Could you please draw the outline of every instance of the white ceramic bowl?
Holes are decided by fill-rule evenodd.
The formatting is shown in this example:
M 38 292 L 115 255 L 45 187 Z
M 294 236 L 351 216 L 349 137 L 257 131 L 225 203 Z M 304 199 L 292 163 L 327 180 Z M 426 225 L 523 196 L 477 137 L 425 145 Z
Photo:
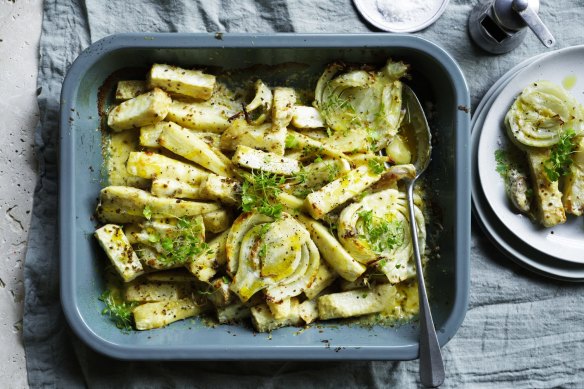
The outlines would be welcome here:
M 430 9 L 420 11 L 419 17 L 415 17 L 410 19 L 398 20 L 390 20 L 389 9 L 384 13 L 382 9 L 384 3 L 390 5 L 399 3 L 399 1 L 391 0 L 354 0 L 355 6 L 361 15 L 372 25 L 384 31 L 400 33 L 414 32 L 422 30 L 435 22 L 440 17 L 447 7 L 449 0 L 438 1 Z M 405 0 L 405 4 L 409 3 L 409 0 Z

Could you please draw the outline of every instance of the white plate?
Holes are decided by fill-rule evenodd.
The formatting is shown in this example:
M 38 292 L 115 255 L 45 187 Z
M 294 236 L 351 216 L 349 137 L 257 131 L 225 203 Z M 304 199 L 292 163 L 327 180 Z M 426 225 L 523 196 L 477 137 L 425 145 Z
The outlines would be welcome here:
M 413 32 L 421 30 L 427 27 L 436 21 L 442 15 L 450 0 L 443 0 L 436 3 L 425 11 L 414 13 L 412 15 L 420 15 L 420 19 L 410 20 L 405 19 L 402 21 L 398 20 L 392 21 L 382 13 L 383 5 L 385 3 L 389 5 L 394 4 L 399 4 L 399 1 L 391 0 L 353 0 L 358 12 L 370 23 L 381 30 L 398 33 Z M 409 1 L 402 1 L 403 5 L 407 5 Z M 405 14 L 412 14 L 411 10 L 410 12 Z
M 472 131 L 472 140 L 471 144 L 473 159 L 473 172 L 472 189 L 473 211 L 480 225 L 496 247 L 508 257 L 518 264 L 536 273 L 549 277 L 566 281 L 577 282 L 584 282 L 584 265 L 561 261 L 542 253 L 537 252 L 517 238 L 502 224 L 486 202 L 478 176 L 476 167 L 478 143 L 485 118 L 493 102 L 500 92 L 513 77 L 527 65 L 537 59 L 541 58 L 548 54 L 543 54 L 520 63 L 509 71 L 494 84 L 484 96 L 473 115 L 471 127 Z
M 570 76 L 576 76 L 576 82 L 570 93 L 584 104 L 584 45 L 556 51 L 536 60 L 518 72 L 500 92 L 496 97 L 486 115 L 480 135 L 477 158 L 479 178 L 486 201 L 502 224 L 519 239 L 537 251 L 558 259 L 583 264 L 584 260 L 584 218 L 577 218 L 570 216 L 565 224 L 546 229 L 535 224 L 528 217 L 515 213 L 511 207 L 505 193 L 504 182 L 496 171 L 495 151 L 505 146 L 508 141 L 504 131 L 503 118 L 517 95 L 532 82 L 544 79 L 560 84 Z

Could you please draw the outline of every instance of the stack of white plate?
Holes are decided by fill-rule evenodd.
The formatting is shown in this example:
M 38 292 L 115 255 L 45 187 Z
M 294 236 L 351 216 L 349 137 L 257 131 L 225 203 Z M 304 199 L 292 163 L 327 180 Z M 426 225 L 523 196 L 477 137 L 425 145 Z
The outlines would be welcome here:
M 473 159 L 472 174 L 473 210 L 482 228 L 496 246 L 511 259 L 521 265 L 540 274 L 559 279 L 573 281 L 584 281 L 584 217 L 575 217 L 569 214 L 567 223 L 551 228 L 544 228 L 534 223 L 527 217 L 515 212 L 506 196 L 504 182 L 496 170 L 495 151 L 505 147 L 507 141 L 503 121 L 506 113 L 517 95 L 530 83 L 540 80 L 548 80 L 564 86 L 579 102 L 584 104 L 584 46 L 576 46 L 544 54 L 527 60 L 516 66 L 497 81 L 485 95 L 473 115 L 472 124 L 472 151 Z

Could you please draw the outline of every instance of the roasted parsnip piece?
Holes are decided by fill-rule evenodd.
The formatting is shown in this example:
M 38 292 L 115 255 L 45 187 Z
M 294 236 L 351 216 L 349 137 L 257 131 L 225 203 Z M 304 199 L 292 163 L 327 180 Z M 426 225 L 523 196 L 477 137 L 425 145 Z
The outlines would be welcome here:
M 232 160 L 236 164 L 242 167 L 288 176 L 298 173 L 300 169 L 298 161 L 290 158 L 280 156 L 276 154 L 257 150 L 246 146 L 240 145 L 237 148 Z
M 233 323 L 245 319 L 249 318 L 251 316 L 251 312 L 250 308 L 246 305 L 240 302 L 236 302 L 232 304 L 224 307 L 217 307 L 217 316 L 219 323 L 223 324 L 228 323 Z
M 139 177 L 130 173 L 126 168 L 126 164 L 130 155 L 138 148 L 138 143 L 139 134 L 135 131 L 124 131 L 120 132 L 111 132 L 109 142 L 110 155 L 105 162 L 109 172 L 108 181 L 110 185 L 131 186 L 144 189 L 149 186 L 149 181 L 143 177 Z
M 174 217 L 195 216 L 215 211 L 221 208 L 217 203 L 207 203 L 156 197 L 145 191 L 131 187 L 115 186 L 110 186 L 101 190 L 100 195 L 100 202 L 97 210 L 98 218 L 104 222 L 123 223 L 141 221 L 145 219 L 144 212 L 147 208 L 152 216 L 161 218 L 168 217 Z
M 113 224 L 107 224 L 95 231 L 94 235 L 110 260 L 114 268 L 125 282 L 129 282 L 143 273 L 143 267 L 138 257 L 129 242 L 121 227 Z
M 229 119 L 232 113 L 224 107 L 213 105 L 208 102 L 185 102 L 178 100 L 173 100 L 168 107 L 168 111 L 167 120 L 174 122 L 184 127 L 195 130 L 205 132 L 222 133 L 229 125 Z
M 178 300 L 185 289 L 185 285 L 177 283 L 151 282 L 132 282 L 125 287 L 125 298 L 127 301 L 138 302 L 146 302 L 169 301 Z
M 216 80 L 214 75 L 206 74 L 199 70 L 189 70 L 174 66 L 163 64 L 154 64 L 151 69 L 148 75 L 148 81 L 151 87 L 160 87 L 168 92 L 175 93 L 194 98 L 206 100 L 212 96 Z
M 284 326 L 296 326 L 302 323 L 299 313 L 299 304 L 297 298 L 292 298 L 290 302 L 290 310 L 289 315 L 278 319 L 275 318 L 272 314 L 269 307 L 265 304 L 258 305 L 251 308 L 252 323 L 257 332 L 268 332 Z
M 573 161 L 570 167 L 570 172 L 564 184 L 564 195 L 563 199 L 566 212 L 580 217 L 584 212 L 584 136 L 577 139 L 572 158 Z
M 171 179 L 195 185 L 199 184 L 203 178 L 207 176 L 209 173 L 192 165 L 152 152 L 131 152 L 127 162 L 127 171 L 132 175 L 148 179 L 165 178 Z
M 307 300 L 299 305 L 299 315 L 303 321 L 307 324 L 309 324 L 313 322 L 319 318 L 318 309 L 318 305 L 316 300 Z
M 148 86 L 146 81 L 140 80 L 122 80 L 118 82 L 115 95 L 115 99 L 119 101 L 123 101 L 131 99 L 136 97 L 148 91 Z
M 369 166 L 360 166 L 325 186 L 319 190 L 309 194 L 306 198 L 306 205 L 308 210 L 313 217 L 320 220 L 324 215 L 353 197 L 359 194 L 381 179 L 381 175 L 371 170 Z
M 304 293 L 307 298 L 311 300 L 318 296 L 323 290 L 329 286 L 338 278 L 338 274 L 328 265 L 325 258 L 325 261 L 321 261 L 319 269 L 314 280 L 311 285 L 304 290 Z
M 173 123 L 169 123 L 169 125 L 164 127 L 158 139 L 158 143 L 163 147 L 171 151 L 176 154 L 196 163 L 209 170 L 219 175 L 228 177 L 232 176 L 231 167 L 224 162 L 227 158 L 220 158 L 218 155 L 219 151 L 214 150 L 203 140 L 194 133 Z
M 225 248 L 228 232 L 226 231 L 209 242 L 207 249 L 187 263 L 186 267 L 197 279 L 203 282 L 209 282 L 215 275 L 220 265 L 226 261 L 225 252 Z
M 190 298 L 185 298 L 174 301 L 167 301 L 147 303 L 140 305 L 133 310 L 133 314 L 136 325 L 136 329 L 141 330 L 145 330 L 163 327 L 176 321 L 191 317 L 196 316 L 208 309 L 206 305 L 198 305 Z
M 322 128 L 326 126 L 319 112 L 316 108 L 308 106 L 295 106 L 294 109 L 291 123 L 295 127 L 301 129 L 311 129 Z
M 221 209 L 214 211 L 202 214 L 204 224 L 207 231 L 214 233 L 219 233 L 224 231 L 230 228 L 233 218 L 230 212 L 224 209 Z
M 549 159 L 550 149 L 534 149 L 527 152 L 528 161 L 534 188 L 534 198 L 537 204 L 536 211 L 539 222 L 545 227 L 551 227 L 565 222 L 566 218 L 565 211 L 562 202 L 562 194 L 559 190 L 558 182 L 549 180 L 544 168 L 544 163 Z
M 396 292 L 395 286 L 388 284 L 383 284 L 370 289 L 367 288 L 338 293 L 328 294 L 317 298 L 318 310 L 318 317 L 322 320 L 351 317 L 380 312 L 385 310 L 391 306 L 391 301 L 395 298 Z
M 158 197 L 169 197 L 185 199 L 202 200 L 207 200 L 208 198 L 203 194 L 200 186 L 196 186 L 189 183 L 179 181 L 167 178 L 157 178 L 152 180 L 151 191 L 152 194 Z
M 108 115 L 108 126 L 115 131 L 120 131 L 134 128 L 138 128 L 156 123 L 163 120 L 167 116 L 171 100 L 169 96 L 161 89 L 156 88 L 151 91 L 140 95 L 124 102 L 113 108 Z
M 230 205 L 236 205 L 240 201 L 241 185 L 237 180 L 217 175 L 211 174 L 201 181 L 200 188 L 201 192 L 207 199 L 214 200 Z
M 231 124 L 223 133 L 221 136 L 220 146 L 222 150 L 234 151 L 240 145 L 251 147 L 258 149 L 275 153 L 282 156 L 284 153 L 286 138 L 286 134 L 281 132 L 271 132 L 272 123 L 266 123 L 257 125 L 253 124 L 248 124 L 245 119 L 236 119 Z

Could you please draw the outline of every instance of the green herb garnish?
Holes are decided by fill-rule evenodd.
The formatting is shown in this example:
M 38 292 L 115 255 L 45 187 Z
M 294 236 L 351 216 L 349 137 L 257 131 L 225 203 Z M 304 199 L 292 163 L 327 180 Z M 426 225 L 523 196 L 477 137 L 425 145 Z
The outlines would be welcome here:
M 373 158 L 368 161 L 369 170 L 373 173 L 378 175 L 383 173 L 385 170 L 385 163 L 375 158 Z
M 286 136 L 285 143 L 285 148 L 292 149 L 294 149 L 298 147 L 299 143 L 295 136 L 291 134 L 289 134 Z
M 185 264 L 194 257 L 209 249 L 208 244 L 204 241 L 202 220 L 200 217 L 193 220 L 178 217 L 177 230 L 171 231 L 164 235 L 158 237 L 160 245 L 163 251 L 159 258 L 161 262 L 167 265 L 176 265 Z
M 340 169 L 337 163 L 335 162 L 331 162 L 327 164 L 328 173 L 327 180 L 330 182 L 334 181 L 338 176 L 340 171 Z
M 576 134 L 573 129 L 568 129 L 561 134 L 558 143 L 551 148 L 550 156 L 548 160 L 544 162 L 544 170 L 551 181 L 558 181 L 559 178 L 568 174 L 569 173 L 569 169 L 573 161 L 571 155 L 574 149 L 574 138 Z
M 145 206 L 143 212 L 143 216 L 148 220 L 150 220 L 152 216 L 152 211 L 150 207 L 149 206 Z
M 293 192 L 294 196 L 301 198 L 306 198 L 309 194 L 313 192 L 313 190 L 309 188 L 305 188 L 301 189 L 297 189 Z
M 114 295 L 111 290 L 108 289 L 101 294 L 99 300 L 105 303 L 105 307 L 102 311 L 102 315 L 108 315 L 113 322 L 115 323 L 117 328 L 127 331 L 132 330 L 133 318 L 132 311 L 138 304 L 135 302 L 130 302 L 122 301 Z
M 267 243 L 263 243 L 258 252 L 258 257 L 262 259 L 264 259 L 267 255 L 268 249 L 268 245 Z
M 285 184 L 285 178 L 281 176 L 260 171 L 258 172 L 253 171 L 250 173 L 244 173 L 243 176 L 244 181 L 242 187 L 242 204 L 241 208 L 245 212 L 256 210 L 260 213 L 276 218 L 280 217 L 283 209 L 282 205 L 278 203 L 278 197 L 282 191 L 280 185 Z
M 320 112 L 326 122 L 329 122 L 332 117 L 343 115 L 348 116 L 351 123 L 359 119 L 357 115 L 354 107 L 349 100 L 340 97 L 338 94 L 333 93 L 329 95 L 327 100 L 323 102 L 320 108 Z M 340 110 L 342 112 L 337 112 Z
M 496 170 L 501 176 L 501 177 L 506 178 L 509 170 L 510 168 L 510 164 L 508 155 L 507 151 L 502 149 L 499 149 L 495 151 Z
M 295 179 L 298 184 L 301 184 L 306 183 L 306 182 L 308 178 L 308 172 L 304 167 L 302 168 L 301 168 L 295 176 Z
M 391 249 L 402 244 L 404 239 L 404 229 L 403 224 L 399 221 L 394 221 L 390 222 L 386 220 L 373 215 L 373 211 L 369 210 L 370 211 L 361 211 L 358 214 L 362 221 L 364 233 L 361 237 L 368 241 L 375 252 L 380 253 Z

